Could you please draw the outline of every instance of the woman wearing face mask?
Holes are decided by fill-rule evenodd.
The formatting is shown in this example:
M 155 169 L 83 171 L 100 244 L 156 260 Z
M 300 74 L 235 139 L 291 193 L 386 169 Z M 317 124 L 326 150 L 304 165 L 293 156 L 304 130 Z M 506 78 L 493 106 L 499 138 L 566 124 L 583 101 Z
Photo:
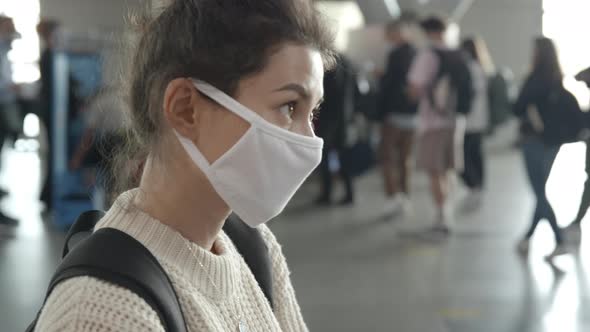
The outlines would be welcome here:
M 325 67 L 332 62 L 331 40 L 309 2 L 298 0 L 176 0 L 145 24 L 132 60 L 130 90 L 130 118 L 134 135 L 139 146 L 128 159 L 147 155 L 138 188 L 122 193 L 96 228 L 116 228 L 134 237 L 152 252 L 169 276 L 179 298 L 189 331 L 307 331 L 289 277 L 289 271 L 279 245 L 264 223 L 279 214 L 304 180 L 320 162 L 323 142 L 315 136 L 311 126 L 311 119 L 323 94 L 322 84 Z M 70 279 L 58 285 L 48 299 L 37 324 L 37 331 L 164 331 L 162 323 L 149 305 L 132 292 L 90 277 Z M 222 227 L 232 211 L 253 228 L 257 226 L 269 249 L 273 278 L 273 310 L 265 298 L 255 279 Z

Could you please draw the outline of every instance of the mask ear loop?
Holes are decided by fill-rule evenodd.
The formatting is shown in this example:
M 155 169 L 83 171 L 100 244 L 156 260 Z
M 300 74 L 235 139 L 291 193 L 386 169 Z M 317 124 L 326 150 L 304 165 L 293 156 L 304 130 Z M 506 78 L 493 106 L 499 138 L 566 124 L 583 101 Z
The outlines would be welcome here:
M 241 113 L 245 111 L 240 108 L 240 112 L 233 111 L 233 113 L 243 118 L 249 123 L 249 128 L 239 140 L 215 162 L 211 163 L 206 158 L 191 140 L 183 136 L 175 130 L 173 131 L 179 141 L 184 148 L 186 152 L 190 157 L 201 169 L 205 174 L 209 176 L 214 163 L 221 160 L 233 149 L 244 140 L 244 137 L 254 128 L 253 123 L 248 120 L 249 117 L 244 117 Z M 215 98 L 219 93 L 222 97 L 227 96 L 215 88 L 203 82 L 201 82 L 191 79 L 199 94 L 200 93 L 205 97 L 225 108 L 232 111 L 232 108 L 228 108 L 227 101 L 229 97 L 225 98 Z M 231 99 L 228 101 L 238 104 L 239 107 L 244 107 Z
M 215 87 L 205 82 L 194 79 L 191 80 L 196 89 L 203 94 L 221 106 L 225 108 L 251 124 L 256 123 L 263 123 L 264 119 L 254 112 L 248 109 L 244 106 L 228 95 L 221 91 Z
M 203 172 L 208 175 L 210 172 L 211 165 L 204 156 L 198 149 L 192 141 L 184 137 L 174 130 L 174 133 L 183 147 L 184 147 L 186 151 L 192 160 L 201 168 Z
M 196 79 L 191 79 L 197 89 L 198 90 L 231 112 L 237 115 L 249 123 L 250 125 L 262 130 L 269 134 L 282 138 L 296 144 L 314 148 L 323 148 L 323 139 L 316 137 L 310 137 L 288 131 L 269 122 L 259 115 L 246 107 L 228 95 L 207 83 Z

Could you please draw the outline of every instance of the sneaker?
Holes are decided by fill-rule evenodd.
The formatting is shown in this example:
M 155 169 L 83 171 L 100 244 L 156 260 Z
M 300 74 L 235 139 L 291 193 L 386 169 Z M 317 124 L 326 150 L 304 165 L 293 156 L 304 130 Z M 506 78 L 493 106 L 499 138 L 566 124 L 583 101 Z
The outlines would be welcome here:
M 473 190 L 469 192 L 469 193 L 464 199 L 462 205 L 462 210 L 467 213 L 476 211 L 477 210 L 481 207 L 483 199 L 483 195 L 481 191 L 479 190 Z
M 383 210 L 383 215 L 388 216 L 394 217 L 404 213 L 407 208 L 409 204 L 409 200 L 407 198 L 404 194 L 398 194 L 393 197 L 386 200 Z
M 455 212 L 453 207 L 452 204 L 446 203 L 442 209 L 438 209 L 435 221 L 434 220 L 434 225 L 447 225 L 451 225 L 454 219 Z
M 419 238 L 430 241 L 442 241 L 447 239 L 451 235 L 451 230 L 449 226 L 445 224 L 438 223 L 433 226 L 417 234 Z
M 315 205 L 320 206 L 327 206 L 331 205 L 331 201 L 329 197 L 323 196 L 319 196 L 314 202 Z
M 547 256 L 546 257 L 547 260 L 550 260 L 558 256 L 561 256 L 569 253 L 569 251 L 567 247 L 565 245 L 561 244 L 555 247 L 554 251 Z
M 355 201 L 353 197 L 351 197 L 347 196 L 338 202 L 338 205 L 341 206 L 350 206 L 354 205 Z
M 521 254 L 528 254 L 530 247 L 530 241 L 528 238 L 524 238 L 518 243 L 517 248 L 518 252 Z
M 580 223 L 572 223 L 563 229 L 563 232 L 567 241 L 573 243 L 579 243 L 581 240 L 581 230 Z
M 431 230 L 432 233 L 439 234 L 446 236 L 450 235 L 451 231 L 450 227 L 446 224 L 442 224 L 442 223 L 434 226 Z
M 408 218 L 412 216 L 413 214 L 413 209 L 412 202 L 406 197 L 408 196 L 403 196 L 403 200 L 401 202 L 401 208 L 400 208 L 402 216 L 405 218 Z

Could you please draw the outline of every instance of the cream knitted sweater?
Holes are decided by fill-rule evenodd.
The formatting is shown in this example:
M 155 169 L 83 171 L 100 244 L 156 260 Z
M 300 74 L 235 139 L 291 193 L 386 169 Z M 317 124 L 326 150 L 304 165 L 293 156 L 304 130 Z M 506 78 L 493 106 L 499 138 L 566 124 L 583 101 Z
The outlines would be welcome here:
M 215 244 L 218 256 L 191 243 L 193 251 L 206 269 L 203 269 L 187 247 L 188 240 L 183 239 L 177 232 L 132 206 L 132 201 L 137 191 L 130 191 L 120 196 L 106 216 L 102 219 L 97 228 L 114 228 L 123 231 L 137 239 L 153 253 L 170 277 L 179 298 L 189 331 L 238 331 L 238 317 L 242 316 L 249 332 L 266 331 L 307 331 L 290 280 L 287 264 L 275 237 L 266 226 L 260 226 L 260 231 L 269 248 L 272 267 L 274 313 L 249 269 L 229 238 L 222 232 Z M 165 331 L 157 315 L 146 302 L 130 291 L 91 277 L 78 277 L 66 281 L 56 287 L 49 297 L 43 309 L 35 331 L 66 332 Z M 215 282 L 217 289 L 211 282 Z

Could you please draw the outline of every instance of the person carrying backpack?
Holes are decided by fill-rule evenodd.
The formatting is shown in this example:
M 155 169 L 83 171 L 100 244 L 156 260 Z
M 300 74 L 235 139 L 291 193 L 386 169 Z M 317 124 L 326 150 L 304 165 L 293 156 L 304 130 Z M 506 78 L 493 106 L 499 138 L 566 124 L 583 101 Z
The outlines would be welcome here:
M 446 46 L 444 38 L 447 25 L 440 17 L 430 17 L 421 22 L 421 26 L 428 38 L 430 46 L 419 53 L 413 63 L 408 76 L 411 96 L 420 101 L 418 111 L 417 168 L 427 172 L 430 178 L 431 189 L 437 211 L 433 227 L 427 231 L 437 237 L 445 237 L 450 233 L 451 209 L 448 198 L 450 189 L 449 173 L 462 167 L 462 140 L 464 132 L 464 115 L 470 111 L 473 97 L 473 90 L 469 69 L 465 58 L 461 52 L 453 50 Z
M 546 219 L 550 224 L 555 236 L 556 246 L 554 250 L 547 258 L 551 258 L 567 253 L 561 230 L 557 223 L 555 214 L 546 194 L 546 186 L 553 164 L 562 144 L 577 140 L 582 130 L 584 122 L 582 113 L 575 97 L 565 89 L 562 82 L 563 76 L 555 45 L 550 38 L 541 37 L 536 39 L 534 43 L 533 64 L 532 69 L 525 81 L 518 98 L 513 108 L 515 115 L 520 119 L 521 125 L 520 130 L 524 160 L 526 171 L 536 199 L 536 205 L 530 227 L 518 245 L 518 250 L 524 254 L 528 253 L 530 240 L 538 224 L 542 219 Z
M 122 148 L 121 161 L 145 160 L 139 183 L 130 183 L 131 190 L 122 193 L 95 228 L 95 233 L 66 256 L 64 264 L 84 253 L 93 264 L 109 258 L 120 263 L 121 277 L 103 280 L 100 267 L 92 276 L 78 275 L 63 280 L 51 289 L 35 326 L 35 331 L 112 331 L 307 331 L 290 278 L 285 258 L 276 239 L 265 223 L 280 213 L 302 183 L 320 163 L 323 141 L 314 134 L 311 121 L 321 99 L 324 70 L 333 64 L 332 39 L 309 1 L 290 0 L 222 1 L 185 0 L 171 2 L 157 15 L 138 21 L 140 40 L 133 53 L 129 77 L 130 124 L 133 133 L 130 148 Z M 232 211 L 261 237 L 268 250 L 269 265 L 272 270 L 272 304 L 265 294 L 231 235 L 221 230 Z M 143 257 L 155 268 L 160 264 L 166 275 L 143 284 L 149 288 L 157 284 L 176 294 L 180 309 L 175 311 L 174 297 L 142 296 L 146 287 L 121 287 L 128 283 L 130 268 L 140 263 L 123 257 Z M 89 245 L 106 237 L 129 250 L 118 252 L 105 245 L 88 250 Z M 135 179 L 120 168 L 114 168 L 122 182 Z M 166 317 L 184 318 L 171 329 Z M 167 301 L 160 311 L 155 309 L 159 298 Z M 154 257 L 132 253 L 147 250 Z M 127 246 L 134 240 L 140 245 Z
M 385 36 L 388 42 L 393 45 L 388 57 L 386 69 L 380 80 L 378 99 L 378 107 L 380 116 L 381 128 L 380 157 L 387 200 L 384 209 L 386 215 L 395 215 L 399 212 L 407 216 L 410 212 L 409 196 L 410 190 L 411 157 L 415 143 L 415 133 L 417 113 L 417 102 L 409 97 L 407 76 L 416 54 L 416 48 L 410 41 L 408 30 L 410 23 L 399 19 L 388 24 L 385 28 Z

